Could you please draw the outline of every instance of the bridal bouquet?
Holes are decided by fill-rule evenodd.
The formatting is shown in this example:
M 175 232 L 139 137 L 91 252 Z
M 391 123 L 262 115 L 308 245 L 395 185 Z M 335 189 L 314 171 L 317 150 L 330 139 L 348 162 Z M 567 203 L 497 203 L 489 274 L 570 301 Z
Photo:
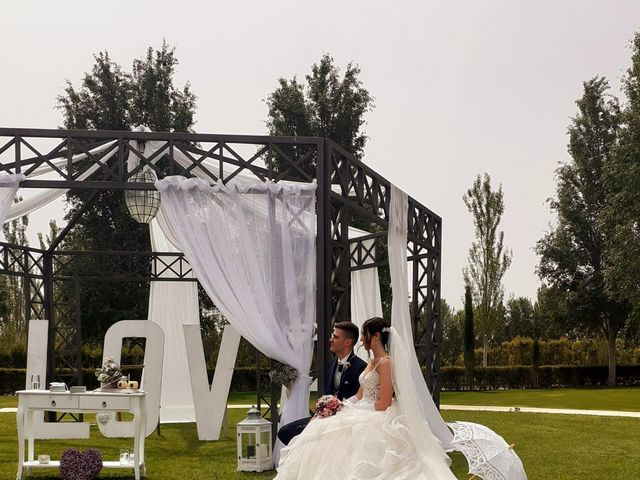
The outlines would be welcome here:
M 316 406 L 316 410 L 315 417 L 326 418 L 334 415 L 343 408 L 343 403 L 336 397 L 332 395 L 324 395 L 317 400 Z

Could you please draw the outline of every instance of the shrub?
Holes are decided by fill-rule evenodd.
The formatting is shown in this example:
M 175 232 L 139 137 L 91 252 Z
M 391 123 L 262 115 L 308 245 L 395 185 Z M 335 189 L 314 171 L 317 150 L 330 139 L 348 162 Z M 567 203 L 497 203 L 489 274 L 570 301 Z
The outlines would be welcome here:
M 486 390 L 532 388 L 607 386 L 608 366 L 579 366 L 569 365 L 551 366 L 547 365 L 535 368 L 524 366 L 502 366 L 476 367 L 474 374 L 474 384 L 470 387 L 464 380 L 464 368 L 455 366 L 442 367 L 440 371 L 440 385 L 443 390 Z M 640 386 L 640 366 L 617 366 L 617 386 Z
M 591 366 L 606 365 L 608 361 L 608 349 L 606 339 L 599 338 L 571 341 L 565 338 L 550 340 L 539 340 L 539 365 L 564 365 Z M 533 339 L 526 337 L 517 337 L 512 340 L 489 348 L 488 355 L 488 366 L 509 366 L 532 365 L 533 355 Z M 629 365 L 640 364 L 640 348 L 633 345 L 628 345 L 622 340 L 617 341 L 617 351 L 618 365 Z M 463 366 L 462 354 L 455 359 L 442 357 L 442 366 Z M 475 349 L 475 357 L 477 366 L 482 364 L 482 349 Z
M 0 367 L 7 368 L 26 368 L 26 361 L 27 353 L 25 344 L 20 342 L 14 344 L 9 348 L 0 349 Z

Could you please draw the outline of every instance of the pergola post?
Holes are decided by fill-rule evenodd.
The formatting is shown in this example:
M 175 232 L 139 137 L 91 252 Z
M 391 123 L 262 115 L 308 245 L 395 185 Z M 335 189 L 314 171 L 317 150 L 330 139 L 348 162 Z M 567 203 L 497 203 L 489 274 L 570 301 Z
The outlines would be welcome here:
M 48 384 L 55 379 L 56 334 L 54 310 L 53 273 L 53 258 L 52 254 L 45 252 L 42 257 L 43 271 L 43 303 L 44 319 L 48 320 L 48 336 L 47 359 L 47 373 L 46 384 Z
M 326 370 L 330 361 L 329 348 L 329 340 L 331 333 L 331 318 L 332 314 L 331 307 L 331 215 L 330 194 L 331 190 L 329 156 L 327 143 L 323 140 L 319 144 L 316 166 L 317 194 L 316 212 L 317 216 L 316 275 L 317 290 L 316 299 L 316 314 L 317 332 L 316 355 L 316 365 L 318 384 L 318 394 L 323 396 L 326 379 Z

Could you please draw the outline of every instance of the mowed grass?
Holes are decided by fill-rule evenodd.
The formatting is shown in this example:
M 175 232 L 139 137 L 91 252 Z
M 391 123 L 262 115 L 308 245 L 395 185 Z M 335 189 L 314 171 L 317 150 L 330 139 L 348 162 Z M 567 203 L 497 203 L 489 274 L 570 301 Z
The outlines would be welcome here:
M 595 410 L 634 411 L 640 411 L 640 387 L 621 387 L 617 388 L 578 388 L 505 390 L 474 392 L 445 391 L 441 393 L 441 404 L 452 405 L 506 406 L 578 409 Z M 232 405 L 255 405 L 257 400 L 255 392 L 230 392 L 228 402 Z M 17 396 L 0 396 L 0 407 L 17 407 Z
M 0 408 L 15 407 L 17 407 L 17 396 L 0 396 Z
M 441 393 L 441 403 L 451 405 L 504 406 L 576 409 L 595 410 L 640 411 L 640 387 L 621 387 L 619 388 L 573 388 L 522 390 L 503 390 L 479 392 L 468 392 L 446 391 Z
M 510 443 L 514 443 L 516 452 L 522 458 L 529 480 L 616 480 L 636 478 L 640 475 L 640 449 L 637 438 L 640 427 L 640 419 L 547 414 L 468 412 L 444 412 L 443 417 L 448 421 L 469 421 L 486 425 L 503 436 Z M 461 475 L 466 466 L 460 454 L 456 452 L 454 467 L 458 478 L 469 478 Z
M 640 473 L 640 449 L 637 439 L 640 428 L 640 419 L 542 414 L 447 411 L 442 413 L 447 421 L 470 421 L 486 425 L 503 435 L 508 442 L 515 443 L 530 480 L 581 479 L 616 480 L 624 478 L 636 478 Z M 147 471 L 149 480 L 172 479 L 186 480 L 207 479 L 273 479 L 275 471 L 260 473 L 236 473 L 235 424 L 244 418 L 246 412 L 241 409 L 228 409 L 229 438 L 214 442 L 200 442 L 194 424 L 162 425 L 160 437 L 155 432 L 147 440 Z M 558 408 L 587 408 L 583 405 L 598 405 L 597 409 L 630 410 L 628 393 L 640 394 L 640 389 L 573 389 L 567 392 L 560 390 L 494 392 L 485 395 L 495 402 L 503 400 L 511 394 L 514 400 L 539 400 L 550 393 L 567 393 L 564 397 L 560 396 L 553 406 Z M 92 446 L 100 449 L 108 460 L 117 458 L 120 448 L 131 448 L 131 441 L 124 439 L 105 439 L 96 428 L 92 427 L 92 440 L 53 440 L 36 442 L 36 453 L 46 453 L 57 459 L 66 447 L 84 449 Z M 17 458 L 15 413 L 0 414 L 0 479 L 15 478 Z M 466 462 L 460 453 L 454 453 L 452 468 L 458 479 L 468 479 Z M 106 479 L 133 478 L 132 471 L 104 470 L 99 478 Z M 458 394 L 458 403 L 477 404 L 477 392 Z M 229 398 L 236 404 L 255 403 L 255 395 L 245 394 Z M 58 478 L 55 471 L 35 470 L 32 478 L 43 479 Z M 0 406 L 15 406 L 15 397 L 0 397 Z M 585 396 L 593 398 L 577 407 L 572 402 Z M 443 403 L 454 402 L 447 398 L 452 392 L 443 392 Z M 529 403 L 520 406 L 549 406 Z

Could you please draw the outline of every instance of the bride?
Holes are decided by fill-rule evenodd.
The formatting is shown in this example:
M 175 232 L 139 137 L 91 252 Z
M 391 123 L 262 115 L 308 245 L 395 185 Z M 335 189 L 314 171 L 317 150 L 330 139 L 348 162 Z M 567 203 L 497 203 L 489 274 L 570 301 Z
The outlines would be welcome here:
M 372 358 L 360 378 L 360 388 L 357 395 L 345 401 L 344 408 L 332 417 L 313 419 L 301 434 L 294 438 L 288 446 L 282 449 L 277 475 L 274 480 L 320 479 L 344 480 L 456 480 L 449 467 L 450 461 L 438 439 L 433 435 L 426 421 L 406 417 L 407 410 L 414 411 L 403 407 L 403 394 L 415 391 L 411 389 L 397 389 L 398 377 L 394 371 L 394 364 L 403 362 L 401 356 L 407 354 L 398 334 L 383 319 L 375 317 L 363 323 L 361 340 Z

